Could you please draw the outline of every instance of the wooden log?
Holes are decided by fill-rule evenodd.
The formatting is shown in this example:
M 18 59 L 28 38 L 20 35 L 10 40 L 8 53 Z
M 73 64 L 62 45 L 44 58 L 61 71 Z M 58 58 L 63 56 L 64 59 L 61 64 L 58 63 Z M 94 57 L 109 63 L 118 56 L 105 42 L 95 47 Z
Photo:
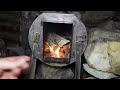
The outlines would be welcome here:
M 66 44 L 70 42 L 70 40 L 68 40 L 55 33 L 48 33 L 47 36 L 47 40 L 45 41 L 49 43 L 47 44 L 49 44 L 51 48 L 53 48 L 58 45 L 59 46 L 61 47 Z
M 69 58 L 69 54 L 70 44 L 70 40 L 68 40 L 59 35 L 55 33 L 47 33 L 46 37 L 47 35 L 47 38 L 44 45 L 45 45 L 44 50 L 47 54 L 47 51 L 49 53 L 50 51 L 50 55 L 56 57 L 57 57 L 55 53 L 55 52 L 60 46 L 59 55 L 61 58 Z M 51 51 L 50 49 L 51 48 L 55 51 Z

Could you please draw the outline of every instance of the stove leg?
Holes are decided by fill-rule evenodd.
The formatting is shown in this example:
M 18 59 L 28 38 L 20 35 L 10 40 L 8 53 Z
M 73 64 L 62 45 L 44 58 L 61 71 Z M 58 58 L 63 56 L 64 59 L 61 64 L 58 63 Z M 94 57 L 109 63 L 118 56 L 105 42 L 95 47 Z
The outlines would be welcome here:
M 75 69 L 75 79 L 81 79 L 81 60 L 82 52 L 83 42 L 83 38 L 80 36 L 76 36 L 76 56 Z
M 76 55 L 77 59 L 79 58 L 78 57 L 80 58 L 79 59 L 80 60 L 76 60 L 75 65 L 75 79 L 80 79 L 81 75 L 81 58 L 82 57 L 77 56 Z
M 26 72 L 25 74 L 25 78 L 23 79 L 34 79 L 35 77 L 36 64 L 37 59 L 33 59 L 31 56 L 31 59 L 29 63 L 29 68 Z
M 34 59 L 33 59 L 30 66 L 30 70 L 29 79 L 34 79 L 35 77 L 36 64 L 36 61 L 38 60 Z
M 38 50 L 38 45 L 35 43 L 34 42 L 33 48 L 33 52 L 31 58 L 29 72 L 29 79 L 35 79 L 36 64 L 37 60 L 36 54 L 37 48 Z

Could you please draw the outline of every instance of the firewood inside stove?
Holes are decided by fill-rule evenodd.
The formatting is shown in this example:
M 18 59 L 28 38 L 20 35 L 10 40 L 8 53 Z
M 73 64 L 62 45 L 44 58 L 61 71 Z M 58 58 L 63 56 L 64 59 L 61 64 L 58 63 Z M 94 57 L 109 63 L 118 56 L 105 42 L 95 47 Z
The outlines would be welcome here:
M 44 53 L 48 56 L 50 56 L 49 54 L 51 54 L 51 56 L 57 57 L 57 56 L 54 55 L 57 49 L 59 48 L 59 57 L 62 58 L 69 58 L 69 53 L 70 49 L 69 51 L 70 47 L 70 40 L 67 39 L 55 33 L 49 33 L 45 36 L 47 36 L 46 39 L 45 43 L 44 44 Z M 50 50 L 53 49 L 52 51 Z

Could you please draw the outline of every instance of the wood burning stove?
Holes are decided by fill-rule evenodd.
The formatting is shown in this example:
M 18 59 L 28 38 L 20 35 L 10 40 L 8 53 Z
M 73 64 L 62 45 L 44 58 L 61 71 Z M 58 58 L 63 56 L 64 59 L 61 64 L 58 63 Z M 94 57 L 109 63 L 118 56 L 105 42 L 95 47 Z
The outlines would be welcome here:
M 38 59 L 44 63 L 49 65 L 59 67 L 68 65 L 76 61 L 79 67 L 79 63 L 81 62 L 77 62 L 77 60 L 81 61 L 80 60 L 81 56 L 83 53 L 87 44 L 87 34 L 86 29 L 83 23 L 79 20 L 78 19 L 74 14 L 58 13 L 42 13 L 41 15 L 37 17 L 31 26 L 29 32 L 29 37 L 28 35 L 29 41 L 29 43 L 33 53 L 33 59 Z

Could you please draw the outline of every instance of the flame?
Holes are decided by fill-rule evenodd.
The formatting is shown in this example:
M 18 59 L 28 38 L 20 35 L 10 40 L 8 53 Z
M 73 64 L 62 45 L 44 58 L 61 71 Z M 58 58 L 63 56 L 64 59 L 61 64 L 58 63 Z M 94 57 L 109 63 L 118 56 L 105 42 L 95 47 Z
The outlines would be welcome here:
M 53 57 L 61 58 L 65 56 L 64 55 L 62 51 L 61 53 L 61 47 L 58 45 L 56 48 L 56 49 L 52 47 L 47 43 L 44 43 L 48 46 L 46 47 L 49 48 L 50 55 Z M 47 51 L 46 50 L 46 52 L 47 52 Z
M 59 50 L 60 52 L 60 47 L 59 47 L 54 51 L 52 47 L 49 46 L 50 50 L 51 56 L 55 57 L 60 58 L 60 53 Z
M 54 52 L 53 48 L 49 46 L 50 50 L 50 51 Z
M 59 46 L 55 52 L 55 54 L 56 54 L 59 59 L 60 57 L 60 55 L 59 50 L 60 52 L 60 48 Z

